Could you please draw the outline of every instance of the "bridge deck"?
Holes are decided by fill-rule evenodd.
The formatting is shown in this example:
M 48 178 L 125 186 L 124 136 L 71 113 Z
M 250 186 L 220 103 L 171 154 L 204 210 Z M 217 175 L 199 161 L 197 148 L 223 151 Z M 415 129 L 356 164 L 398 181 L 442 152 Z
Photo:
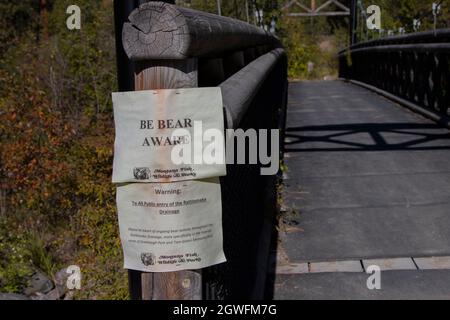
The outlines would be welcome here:
M 293 82 L 290 87 L 286 162 L 289 169 L 285 177 L 285 207 L 299 213 L 290 215 L 299 224 L 280 233 L 279 266 L 296 264 L 298 271 L 304 263 L 346 261 L 361 261 L 367 259 L 409 258 L 413 266 L 417 267 L 413 258 L 436 256 L 450 256 L 450 136 L 449 131 L 365 89 L 343 82 Z M 357 283 L 356 288 L 349 284 L 348 294 L 341 297 L 381 298 L 380 293 L 368 294 L 365 284 L 366 274 L 317 274 L 289 271 L 287 275 L 276 275 L 275 298 L 313 298 L 315 291 L 320 298 L 339 298 L 338 291 L 326 287 L 328 283 L 343 288 L 343 279 L 353 284 Z M 404 288 L 400 284 L 391 290 L 386 290 L 384 297 L 390 297 L 403 288 L 404 295 L 397 298 L 426 297 L 426 290 L 410 288 L 409 280 L 423 277 L 435 286 L 440 283 L 435 278 L 450 279 L 450 271 L 390 271 L 390 278 L 404 279 Z M 450 289 L 441 288 L 435 295 L 450 298 Z M 290 285 L 281 285 L 287 281 Z M 294 287 L 302 288 L 296 291 Z

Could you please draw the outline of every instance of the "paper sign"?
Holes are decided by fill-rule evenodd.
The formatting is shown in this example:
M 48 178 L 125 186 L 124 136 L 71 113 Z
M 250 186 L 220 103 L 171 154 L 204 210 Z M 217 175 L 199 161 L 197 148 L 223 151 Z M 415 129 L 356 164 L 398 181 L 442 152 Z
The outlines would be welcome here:
M 224 122 L 222 98 L 220 88 L 195 88 L 193 89 L 176 89 L 141 91 L 118 93 L 113 93 L 113 99 L 116 134 L 113 174 L 113 183 L 140 182 L 167 182 L 209 178 L 222 176 L 226 175 L 225 154 L 225 143 L 219 139 L 211 139 L 207 132 L 219 132 L 223 137 L 224 129 Z M 175 161 L 173 155 L 174 148 L 190 151 L 179 152 L 183 157 L 182 161 Z
M 117 188 L 117 201 L 119 217 L 120 234 L 125 257 L 125 268 L 147 272 L 168 272 L 202 268 L 221 263 L 226 261 L 223 251 L 222 218 L 221 189 L 219 178 L 204 180 L 169 183 L 129 184 Z

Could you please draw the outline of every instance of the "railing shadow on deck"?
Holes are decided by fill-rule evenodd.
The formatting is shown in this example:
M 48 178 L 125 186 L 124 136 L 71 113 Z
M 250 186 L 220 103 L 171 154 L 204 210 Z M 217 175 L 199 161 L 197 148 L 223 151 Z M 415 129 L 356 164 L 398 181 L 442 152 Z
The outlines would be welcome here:
M 346 151 L 356 152 L 361 151 L 413 151 L 436 150 L 450 150 L 450 133 L 446 133 L 444 129 L 438 125 L 432 124 L 392 123 L 363 123 L 359 124 L 328 125 L 318 126 L 308 126 L 288 128 L 286 131 L 285 152 L 330 152 L 337 151 L 341 152 Z

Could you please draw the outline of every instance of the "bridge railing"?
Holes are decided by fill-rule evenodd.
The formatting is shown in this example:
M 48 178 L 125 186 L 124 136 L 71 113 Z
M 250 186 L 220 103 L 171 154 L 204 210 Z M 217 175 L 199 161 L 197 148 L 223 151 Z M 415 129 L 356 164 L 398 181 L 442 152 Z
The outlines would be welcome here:
M 232 129 L 284 129 L 287 99 L 287 59 L 284 50 L 276 37 L 262 29 L 241 21 L 160 2 L 149 2 L 142 5 L 131 13 L 129 20 L 123 27 L 123 46 L 128 56 L 135 64 L 135 90 L 220 86 L 222 90 L 226 127 Z M 223 212 L 224 249 L 227 263 L 202 270 L 202 298 L 211 299 L 244 298 L 263 298 L 270 244 L 276 206 L 275 176 L 260 176 L 262 163 L 253 165 L 227 164 L 227 176 L 221 179 Z M 169 298 L 163 293 L 153 292 L 151 298 Z M 159 282 L 167 283 L 174 277 L 167 277 Z M 181 295 L 173 298 L 189 298 L 189 294 Z M 153 275 L 161 278 L 165 275 Z
M 450 104 L 450 29 L 442 29 L 440 30 L 385 38 L 357 44 L 339 53 L 340 67 L 340 77 L 365 84 L 399 102 L 436 120 L 443 120 L 448 126 L 448 112 Z

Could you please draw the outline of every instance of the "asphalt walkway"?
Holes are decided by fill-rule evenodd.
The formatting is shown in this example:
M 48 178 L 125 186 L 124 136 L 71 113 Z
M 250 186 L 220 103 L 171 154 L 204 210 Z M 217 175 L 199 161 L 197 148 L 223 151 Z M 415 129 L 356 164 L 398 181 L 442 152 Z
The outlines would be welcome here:
M 289 171 L 285 174 L 284 207 L 289 211 L 287 224 L 280 233 L 275 290 L 275 299 L 381 299 L 450 298 L 450 199 L 450 131 L 366 89 L 340 81 L 291 83 L 289 98 L 286 163 Z M 369 275 L 365 273 L 369 265 L 379 265 L 382 270 L 382 290 L 369 290 L 365 284 Z

